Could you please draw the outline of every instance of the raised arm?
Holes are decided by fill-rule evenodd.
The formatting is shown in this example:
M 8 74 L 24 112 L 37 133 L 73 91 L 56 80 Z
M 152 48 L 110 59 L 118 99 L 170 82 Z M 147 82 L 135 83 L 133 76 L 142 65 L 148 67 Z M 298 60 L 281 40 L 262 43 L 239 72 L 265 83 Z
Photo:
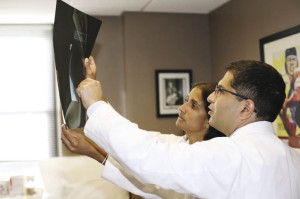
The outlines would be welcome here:
M 223 144 L 231 141 L 228 139 L 218 142 L 219 139 L 214 139 L 209 142 L 200 142 L 190 145 L 183 143 L 175 143 L 161 142 L 159 138 L 150 136 L 148 132 L 137 127 L 137 125 L 132 123 L 120 115 L 109 105 L 105 101 L 100 82 L 88 78 L 81 82 L 77 90 L 78 95 L 80 96 L 84 106 L 87 109 L 94 109 L 87 122 L 84 131 L 86 136 L 92 140 L 106 151 L 128 172 L 136 179 L 143 184 L 151 184 L 157 185 L 165 189 L 170 189 L 182 193 L 190 194 L 199 197 L 205 198 L 210 197 L 217 198 L 221 198 L 228 193 L 235 179 L 241 159 L 238 152 L 231 143 Z M 207 186 L 209 184 L 214 190 Z M 218 192 L 214 191 L 218 188 Z
M 180 193 L 184 193 L 202 197 L 215 196 L 216 199 L 227 193 L 235 179 L 236 172 L 240 162 L 240 156 L 232 144 L 224 145 L 225 142 L 230 142 L 230 139 L 223 139 L 221 143 L 218 139 L 214 139 L 209 142 L 199 142 L 194 144 L 162 142 L 158 137 L 151 137 L 147 131 L 140 129 L 136 125 L 120 115 L 109 105 L 102 101 L 94 105 L 99 105 L 90 117 L 85 127 L 85 135 L 95 142 L 98 145 L 102 147 L 116 160 L 120 163 L 120 165 L 136 179 L 143 184 L 151 184 L 157 185 L 165 189 L 170 189 Z M 218 192 L 209 188 L 207 184 L 218 189 Z

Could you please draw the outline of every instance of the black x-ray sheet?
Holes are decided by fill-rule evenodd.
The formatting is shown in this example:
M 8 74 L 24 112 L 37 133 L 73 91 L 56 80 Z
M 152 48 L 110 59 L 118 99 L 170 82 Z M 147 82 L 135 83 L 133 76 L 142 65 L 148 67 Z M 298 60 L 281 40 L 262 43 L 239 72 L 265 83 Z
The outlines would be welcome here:
M 81 81 L 85 78 L 84 58 L 89 57 L 93 48 L 94 44 L 102 22 L 101 21 L 86 14 L 76 9 L 60 0 L 57 0 L 53 32 L 54 54 L 55 56 L 56 72 L 58 83 L 59 92 L 62 108 L 64 121 L 70 129 L 74 129 L 84 127 L 86 120 L 86 112 L 76 92 L 76 89 Z

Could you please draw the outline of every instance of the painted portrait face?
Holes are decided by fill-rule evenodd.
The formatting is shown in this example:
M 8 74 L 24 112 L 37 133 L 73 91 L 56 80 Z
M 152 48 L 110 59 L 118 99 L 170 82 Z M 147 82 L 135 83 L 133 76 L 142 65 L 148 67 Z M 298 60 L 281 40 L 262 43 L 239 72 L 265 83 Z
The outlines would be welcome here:
M 293 55 L 290 55 L 286 57 L 286 66 L 288 75 L 292 76 L 293 75 L 296 68 L 298 67 L 297 56 Z
M 208 121 L 207 114 L 204 107 L 204 103 L 202 99 L 202 90 L 196 87 L 191 90 L 191 91 L 185 103 L 179 107 L 179 112 L 180 110 L 179 116 L 176 122 L 176 126 L 186 132 L 190 133 L 204 131 L 202 130 L 208 129 Z

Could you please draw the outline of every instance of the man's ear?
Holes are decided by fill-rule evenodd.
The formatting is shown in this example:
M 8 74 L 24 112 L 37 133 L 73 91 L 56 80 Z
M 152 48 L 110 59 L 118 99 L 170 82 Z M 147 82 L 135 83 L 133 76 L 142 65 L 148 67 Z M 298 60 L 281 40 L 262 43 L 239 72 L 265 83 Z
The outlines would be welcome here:
M 245 100 L 244 100 L 242 105 L 242 109 L 240 115 L 241 119 L 243 120 L 247 119 L 251 117 L 255 111 L 255 102 L 254 104 L 253 100 L 249 99 Z

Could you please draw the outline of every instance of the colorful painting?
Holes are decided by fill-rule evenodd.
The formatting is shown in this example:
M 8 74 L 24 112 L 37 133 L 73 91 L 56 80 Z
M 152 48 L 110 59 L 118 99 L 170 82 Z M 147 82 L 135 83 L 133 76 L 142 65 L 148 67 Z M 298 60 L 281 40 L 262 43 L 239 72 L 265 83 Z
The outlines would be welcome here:
M 261 59 L 265 62 L 271 65 L 279 71 L 283 78 L 285 82 L 286 86 L 286 99 L 280 113 L 273 124 L 276 131 L 278 137 L 285 139 L 288 139 L 289 146 L 300 148 L 300 69 L 299 65 L 300 55 L 300 26 L 295 27 L 261 39 L 260 41 Z

